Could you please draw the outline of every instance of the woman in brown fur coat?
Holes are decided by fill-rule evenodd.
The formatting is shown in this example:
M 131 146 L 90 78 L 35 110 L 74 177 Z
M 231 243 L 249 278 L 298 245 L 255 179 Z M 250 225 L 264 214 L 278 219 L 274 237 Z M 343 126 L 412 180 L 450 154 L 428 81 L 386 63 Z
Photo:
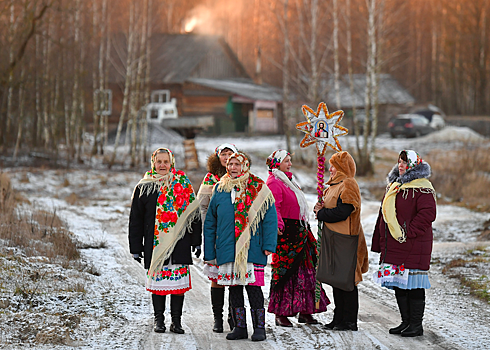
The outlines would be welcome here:
M 219 182 L 220 178 L 227 173 L 226 166 L 227 161 L 230 156 L 238 151 L 235 145 L 226 143 L 217 147 L 214 153 L 208 157 L 207 168 L 208 172 L 201 183 L 197 198 L 200 202 L 201 214 L 202 222 L 204 223 L 212 192 L 214 185 Z M 204 272 L 211 281 L 211 296 L 212 308 L 214 316 L 214 321 L 213 332 L 223 333 L 223 319 L 222 315 L 223 311 L 225 288 L 217 283 L 218 269 L 215 263 L 210 262 L 205 265 Z M 229 315 L 230 330 L 233 330 L 231 315 Z
M 317 203 L 314 209 L 318 219 L 322 221 L 330 230 L 347 235 L 358 235 L 357 262 L 355 274 L 355 286 L 353 291 L 346 291 L 333 287 L 333 293 L 335 306 L 333 321 L 325 326 L 326 329 L 357 331 L 358 297 L 357 285 L 362 279 L 362 273 L 368 272 L 368 256 L 366 243 L 360 220 L 361 198 L 359 187 L 355 179 L 356 166 L 354 160 L 350 154 L 346 152 L 334 153 L 330 160 L 330 180 L 326 183 L 330 186 L 324 191 L 323 204 Z M 329 257 L 320 255 L 320 259 L 325 260 Z

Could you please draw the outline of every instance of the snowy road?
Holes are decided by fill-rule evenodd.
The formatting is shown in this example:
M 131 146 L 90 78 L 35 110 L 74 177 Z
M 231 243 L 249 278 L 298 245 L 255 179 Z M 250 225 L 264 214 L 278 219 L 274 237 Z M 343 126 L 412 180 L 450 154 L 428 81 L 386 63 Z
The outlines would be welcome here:
M 324 330 L 321 326 L 300 325 L 293 319 L 294 328 L 281 328 L 274 325 L 273 314 L 266 313 L 267 341 L 256 343 L 249 340 L 227 341 L 224 334 L 212 333 L 212 316 L 210 300 L 210 283 L 202 272 L 202 262 L 196 259 L 192 271 L 192 290 L 186 294 L 182 320 L 186 334 L 178 335 L 168 332 L 160 334 L 152 332 L 152 311 L 149 294 L 144 289 L 145 272 L 141 266 L 130 258 L 127 246 L 127 226 L 132 185 L 138 181 L 140 175 L 135 173 L 122 173 L 109 176 L 104 172 L 95 170 L 74 170 L 64 174 L 54 170 L 29 173 L 29 183 L 18 183 L 22 172 L 17 169 L 12 174 L 14 186 L 24 191 L 32 202 L 44 207 L 57 208 L 57 214 L 68 222 L 70 230 L 82 241 L 105 240 L 108 244 L 106 249 L 87 249 L 82 251 L 83 257 L 98 267 L 101 275 L 93 278 L 87 289 L 87 297 L 101 300 L 111 305 L 112 318 L 104 328 L 96 315 L 82 320 L 77 339 L 71 344 L 83 349 L 237 349 L 389 349 L 481 349 L 484 344 L 489 344 L 490 306 L 462 293 L 458 284 L 442 275 L 440 265 L 433 266 L 430 276 L 433 288 L 427 291 L 427 307 L 424 322 L 424 336 L 410 339 L 388 334 L 388 329 L 400 323 L 394 295 L 389 291 L 374 284 L 370 276 L 377 264 L 378 254 L 370 254 L 370 272 L 364 275 L 365 280 L 360 286 L 359 332 L 337 332 Z M 465 220 L 451 221 L 452 207 L 438 207 L 439 216 L 435 224 L 436 232 L 459 232 L 451 236 L 470 246 L 476 244 L 473 230 L 465 230 Z M 377 202 L 363 201 L 362 218 L 368 244 L 379 206 Z M 446 256 L 464 248 L 460 242 L 435 241 L 434 256 Z M 489 219 L 489 214 L 479 214 L 462 209 L 457 216 L 471 218 L 472 226 Z M 316 316 L 323 323 L 330 322 L 333 312 L 333 303 L 327 312 Z M 74 193 L 80 198 L 77 204 L 69 205 L 62 198 Z M 329 298 L 333 302 L 330 286 L 325 286 Z M 169 309 L 166 315 L 167 330 L 170 322 Z M 69 178 L 70 186 L 63 185 L 65 178 Z M 248 314 L 249 334 L 253 333 Z M 64 349 L 69 347 L 55 346 L 48 349 Z M 266 280 L 270 280 L 270 268 L 266 272 Z M 263 290 L 268 297 L 268 284 Z

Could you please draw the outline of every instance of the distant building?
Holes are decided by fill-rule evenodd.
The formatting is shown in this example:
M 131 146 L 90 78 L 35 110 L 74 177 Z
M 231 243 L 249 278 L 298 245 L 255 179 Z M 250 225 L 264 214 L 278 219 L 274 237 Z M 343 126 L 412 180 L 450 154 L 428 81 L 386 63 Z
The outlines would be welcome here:
M 378 120 L 378 133 L 387 132 L 387 122 L 397 114 L 406 112 L 414 105 L 415 100 L 406 89 L 401 86 L 390 74 L 378 74 L 378 103 L 379 107 Z M 353 93 L 351 93 L 349 74 L 341 76 L 339 93 L 340 97 L 340 109 L 344 110 L 345 116 L 342 124 L 349 128 L 353 128 L 352 110 L 355 106 L 358 121 L 362 123 L 366 115 L 365 108 L 366 74 L 353 74 Z M 322 91 L 326 91 L 325 100 L 330 111 L 336 110 L 336 94 L 334 86 L 334 80 L 332 77 L 322 81 Z
M 170 90 L 171 98 L 176 98 L 179 117 L 212 115 L 215 119 L 215 125 L 211 132 L 217 134 L 236 132 L 250 132 L 273 133 L 282 132 L 282 97 L 279 89 L 266 85 L 258 85 L 252 80 L 232 50 L 222 37 L 209 35 L 183 34 L 153 34 L 151 40 L 151 68 L 150 81 L 151 90 Z M 114 48 L 119 57 L 110 74 L 110 87 L 114 91 L 113 112 L 113 122 L 117 122 L 121 111 L 123 91 L 125 77 L 123 76 L 127 46 L 127 39 L 123 34 L 114 39 Z

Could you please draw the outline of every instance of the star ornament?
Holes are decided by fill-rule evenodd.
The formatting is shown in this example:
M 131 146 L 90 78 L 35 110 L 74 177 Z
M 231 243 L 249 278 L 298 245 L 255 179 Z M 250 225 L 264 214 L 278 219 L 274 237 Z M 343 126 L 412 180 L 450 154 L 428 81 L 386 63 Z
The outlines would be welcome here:
M 295 127 L 306 134 L 300 143 L 300 147 L 305 148 L 315 143 L 317 148 L 318 155 L 324 155 L 326 150 L 327 145 L 339 153 L 342 149 L 338 137 L 348 134 L 348 129 L 340 125 L 339 124 L 345 114 L 341 109 L 330 114 L 325 103 L 321 101 L 316 112 L 306 105 L 302 105 L 302 111 L 308 121 L 299 123 Z

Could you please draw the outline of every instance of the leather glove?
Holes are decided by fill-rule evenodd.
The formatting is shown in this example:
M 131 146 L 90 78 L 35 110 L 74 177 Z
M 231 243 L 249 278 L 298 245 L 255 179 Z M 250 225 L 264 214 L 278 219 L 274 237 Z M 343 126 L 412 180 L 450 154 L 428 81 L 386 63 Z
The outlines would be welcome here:
M 197 259 L 198 258 L 199 258 L 201 254 L 201 247 L 199 246 L 194 246 L 192 247 L 192 251 Z
M 139 254 L 133 254 L 133 259 L 137 261 L 139 263 L 141 263 L 143 256 Z

